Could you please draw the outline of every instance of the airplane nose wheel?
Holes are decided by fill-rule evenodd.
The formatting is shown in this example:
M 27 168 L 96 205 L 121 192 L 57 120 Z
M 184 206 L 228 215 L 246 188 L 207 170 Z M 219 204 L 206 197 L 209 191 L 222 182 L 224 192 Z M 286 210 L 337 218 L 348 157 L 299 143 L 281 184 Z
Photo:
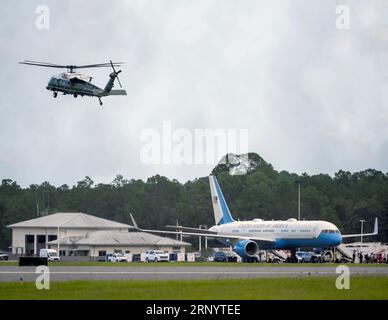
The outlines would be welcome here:
M 75 97 L 73 98 L 77 98 L 77 94 L 72 95 Z
M 56 98 L 58 94 L 58 93 L 54 91 L 53 93 L 53 97 Z
M 100 106 L 104 105 L 103 104 L 102 101 L 100 97 L 98 97 Z

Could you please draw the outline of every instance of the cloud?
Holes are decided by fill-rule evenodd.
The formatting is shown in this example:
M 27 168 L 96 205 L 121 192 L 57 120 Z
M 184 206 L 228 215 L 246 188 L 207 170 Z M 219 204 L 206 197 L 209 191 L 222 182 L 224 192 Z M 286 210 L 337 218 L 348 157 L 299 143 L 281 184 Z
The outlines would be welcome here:
M 145 165 L 140 160 L 141 132 L 149 128 L 161 130 L 163 121 L 170 121 L 175 129 L 249 129 L 250 150 L 258 153 L 280 170 L 314 173 L 323 172 L 332 173 L 339 169 L 360 170 L 371 167 L 386 171 L 388 106 L 387 85 L 387 5 L 382 1 L 348 1 L 351 17 L 351 30 L 338 30 L 335 26 L 335 8 L 344 1 L 320 1 L 318 6 L 307 1 L 182 1 L 129 1 L 108 3 L 104 1 L 65 2 L 9 1 L 2 3 L 3 19 L 0 33 L 3 43 L 0 49 L 1 71 L 0 86 L 5 89 L 0 96 L 0 177 L 16 179 L 22 186 L 47 180 L 58 185 L 65 183 L 73 184 L 87 174 L 98 182 L 110 182 L 118 172 L 129 178 L 145 178 L 158 173 L 183 181 L 208 174 L 213 165 Z M 129 95 L 125 97 L 107 97 L 101 109 L 95 99 L 58 96 L 55 100 L 45 88 L 49 77 L 58 70 L 17 65 L 16 61 L 24 59 L 77 64 L 103 62 L 109 59 L 125 61 L 121 81 Z M 34 27 L 36 6 L 46 3 L 51 13 L 50 30 L 38 30 Z M 109 70 L 87 70 L 97 85 L 104 86 Z

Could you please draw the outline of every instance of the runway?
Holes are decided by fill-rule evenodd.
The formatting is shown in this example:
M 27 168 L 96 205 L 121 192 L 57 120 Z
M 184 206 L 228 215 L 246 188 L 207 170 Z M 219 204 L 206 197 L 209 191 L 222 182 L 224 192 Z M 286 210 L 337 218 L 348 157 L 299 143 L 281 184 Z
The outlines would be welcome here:
M 121 267 L 91 266 L 50 266 L 50 281 L 78 280 L 174 280 L 185 279 L 189 280 L 194 279 L 228 279 L 282 277 L 305 277 L 328 276 L 336 276 L 336 266 L 260 266 L 251 265 L 247 266 L 187 266 L 183 267 L 173 266 L 127 266 Z M 0 282 L 4 282 L 35 281 L 38 275 L 35 267 L 0 266 Z M 350 276 L 388 276 L 388 267 L 380 267 L 350 266 Z

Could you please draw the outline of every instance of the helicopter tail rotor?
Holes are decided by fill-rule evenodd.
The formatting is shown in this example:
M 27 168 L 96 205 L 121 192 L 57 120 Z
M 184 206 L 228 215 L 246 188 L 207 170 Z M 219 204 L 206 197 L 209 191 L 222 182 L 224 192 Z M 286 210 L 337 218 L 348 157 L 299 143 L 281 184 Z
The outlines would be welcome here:
M 114 65 L 110 59 L 110 64 L 113 70 L 114 74 L 117 79 L 120 86 L 122 89 L 122 85 L 118 76 L 119 73 L 123 71 L 122 70 L 116 71 L 114 67 Z

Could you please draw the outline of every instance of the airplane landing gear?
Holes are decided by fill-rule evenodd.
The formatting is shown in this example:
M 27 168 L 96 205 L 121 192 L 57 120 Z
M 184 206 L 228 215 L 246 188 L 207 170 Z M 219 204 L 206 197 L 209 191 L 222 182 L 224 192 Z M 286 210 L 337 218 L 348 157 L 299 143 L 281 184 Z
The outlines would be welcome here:
M 53 97 L 56 98 L 58 94 L 55 90 L 53 93 Z
M 101 107 L 103 105 L 102 101 L 100 97 L 98 97 L 99 103 Z
M 77 98 L 77 94 L 72 95 L 75 97 L 73 98 Z
M 291 252 L 291 263 L 297 263 L 298 261 L 296 257 L 296 249 L 292 249 Z

